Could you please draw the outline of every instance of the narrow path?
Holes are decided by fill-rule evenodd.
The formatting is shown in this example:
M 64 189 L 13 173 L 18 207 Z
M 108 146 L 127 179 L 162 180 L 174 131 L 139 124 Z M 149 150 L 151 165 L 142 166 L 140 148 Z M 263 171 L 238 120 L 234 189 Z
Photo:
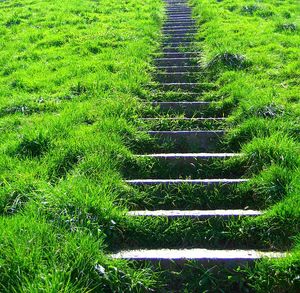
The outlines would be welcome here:
M 218 191 L 230 184 L 232 189 L 248 180 L 243 178 L 224 177 L 224 173 L 216 169 L 214 173 L 209 169 L 215 160 L 227 160 L 231 158 L 241 156 L 241 154 L 227 153 L 222 149 L 222 140 L 224 133 L 222 127 L 226 122 L 221 114 L 207 112 L 210 106 L 210 102 L 196 100 L 201 94 L 201 85 L 198 80 L 200 68 L 197 62 L 200 54 L 193 49 L 194 36 L 197 30 L 192 15 L 192 11 L 185 0 L 165 0 L 167 5 L 167 19 L 163 27 L 163 35 L 162 50 L 155 60 L 157 71 L 156 77 L 159 85 L 154 88 L 155 96 L 157 100 L 152 103 L 158 114 L 151 117 L 142 118 L 145 123 L 152 123 L 154 129 L 147 132 L 161 144 L 166 144 L 165 152 L 141 154 L 141 157 L 153 158 L 160 161 L 165 172 L 156 174 L 156 178 L 132 178 L 126 181 L 137 188 L 142 186 L 146 191 L 148 186 L 159 186 L 163 189 L 175 186 L 190 186 L 199 185 L 208 192 L 212 188 Z M 162 248 L 152 249 L 151 243 L 146 247 L 129 247 L 113 255 L 113 257 L 137 260 L 168 261 L 177 261 L 181 263 L 187 260 L 195 260 L 203 264 L 216 263 L 224 264 L 229 263 L 237 265 L 242 261 L 250 262 L 263 257 L 282 257 L 283 253 L 278 253 L 266 251 L 258 251 L 251 249 L 241 250 L 236 242 L 236 249 L 225 250 L 225 246 L 220 246 L 216 249 L 205 249 L 199 245 L 198 240 L 192 241 L 194 236 L 192 228 L 189 235 L 192 245 L 185 248 L 185 240 L 178 244 L 178 248 L 167 249 L 167 243 L 161 242 L 154 245 Z M 220 208 L 212 209 L 179 209 L 177 203 L 178 197 L 174 197 L 172 205 L 175 209 L 171 209 L 167 206 L 154 210 L 148 210 L 145 203 L 144 209 L 130 211 L 128 216 L 137 217 L 146 217 L 153 219 L 158 217 L 167 218 L 194 218 L 198 221 L 214 218 L 219 221 L 225 221 L 229 218 L 240 217 L 253 217 L 261 215 L 263 211 L 255 210 L 248 210 L 242 202 L 236 203 L 237 209 L 224 209 Z M 201 161 L 202 174 L 214 174 L 203 178 L 198 178 L 200 173 L 195 172 L 199 165 Z M 169 124 L 175 122 L 179 125 L 179 129 L 167 129 Z M 178 178 L 163 178 L 166 174 L 177 174 Z M 209 130 L 201 128 L 207 122 L 211 126 Z M 159 124 L 164 121 L 164 129 L 160 129 Z M 191 126 L 188 130 L 184 129 L 185 124 Z

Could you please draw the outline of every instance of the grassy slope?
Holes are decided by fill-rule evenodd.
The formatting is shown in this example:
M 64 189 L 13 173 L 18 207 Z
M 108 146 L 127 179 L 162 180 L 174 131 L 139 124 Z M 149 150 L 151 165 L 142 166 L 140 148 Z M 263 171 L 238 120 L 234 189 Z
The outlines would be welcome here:
M 136 271 L 129 268 L 122 262 L 110 262 L 104 257 L 105 239 L 113 236 L 119 218 L 123 218 L 123 212 L 115 208 L 113 203 L 116 196 L 116 186 L 122 183 L 118 168 L 128 153 L 123 141 L 135 131 L 131 121 L 135 118 L 136 98 L 143 95 L 141 86 L 149 81 L 150 55 L 157 46 L 162 15 L 162 5 L 160 1 L 129 0 L 125 1 L 92 0 L 48 1 L 10 1 L 0 2 L 0 30 L 1 34 L 0 65 L 0 85 L 1 89 L 0 114 L 1 157 L 0 162 L 0 251 L 0 292 L 20 291 L 25 292 L 83 292 L 98 287 L 113 291 L 143 288 L 152 284 L 147 270 Z
M 156 49 L 161 18 L 161 2 L 157 1 L 70 1 L 66 4 L 56 1 L 43 2 L 37 1 L 10 1 L 1 3 L 1 36 L 3 40 L 0 52 L 1 72 L 0 131 L 1 138 L 0 183 L 0 211 L 2 215 L 0 226 L 0 282 L 2 291 L 65 291 L 70 292 L 90 290 L 98 285 L 112 291 L 145 290 L 145 287 L 157 287 L 156 276 L 149 269 L 135 270 L 123 262 L 111 262 L 103 253 L 109 244 L 118 245 L 119 240 L 147 235 L 157 239 L 157 228 L 162 229 L 160 237 L 168 237 L 170 243 L 182 240 L 173 238 L 182 227 L 193 225 L 188 222 L 174 222 L 170 235 L 164 234 L 170 223 L 140 221 L 130 222 L 114 204 L 124 200 L 131 204 L 144 198 L 142 194 L 136 194 L 121 183 L 121 170 L 137 164 L 147 172 L 149 162 L 134 162 L 126 145 L 146 147 L 147 139 L 138 135 L 134 121 L 139 112 L 136 98 L 148 94 L 140 86 L 149 82 L 150 54 Z M 233 238 L 246 239 L 254 235 L 277 248 L 299 247 L 298 241 L 292 237 L 299 233 L 299 147 L 297 132 L 299 128 L 299 113 L 297 47 L 299 40 L 299 26 L 296 19 L 296 1 L 245 3 L 241 1 L 193 1 L 201 26 L 199 36 L 205 36 L 203 60 L 207 82 L 216 82 L 219 90 L 207 92 L 206 98 L 219 101 L 228 109 L 236 107 L 229 121 L 232 127 L 228 137 L 228 145 L 235 151 L 242 147 L 246 154 L 247 174 L 256 176 L 248 187 L 255 190 L 255 194 L 264 207 L 274 205 L 265 218 L 232 226 L 230 231 Z M 296 249 L 294 255 L 287 260 L 258 265 L 255 271 L 246 272 L 247 283 L 264 292 L 269 289 L 296 288 L 300 257 Z
M 293 0 L 287 1 L 245 1 L 237 0 L 231 1 L 191 0 L 195 7 L 195 13 L 200 25 L 199 37 L 204 37 L 205 41 L 200 45 L 203 51 L 202 62 L 208 73 L 207 77 L 209 81 L 214 80 L 219 86 L 218 90 L 207 93 L 207 99 L 218 100 L 235 107 L 230 119 L 231 129 L 227 137 L 228 143 L 233 150 L 240 149 L 247 154 L 248 172 L 253 175 L 252 185 L 259 199 L 264 198 L 270 208 L 266 216 L 244 223 L 242 227 L 237 227 L 236 231 L 243 239 L 247 234 L 256 235 L 278 247 L 294 248 L 292 256 L 284 260 L 260 263 L 248 276 L 248 281 L 255 290 L 260 291 L 290 292 L 299 290 L 300 248 L 300 194 L 299 173 L 300 159 L 299 128 L 300 124 L 299 89 L 300 64 L 299 60 L 300 26 L 299 18 L 300 8 L 298 1 Z

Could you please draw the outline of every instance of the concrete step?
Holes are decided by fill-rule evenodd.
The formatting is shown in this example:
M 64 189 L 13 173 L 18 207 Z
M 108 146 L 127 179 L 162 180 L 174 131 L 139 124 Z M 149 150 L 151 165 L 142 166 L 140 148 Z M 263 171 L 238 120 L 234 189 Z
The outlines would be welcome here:
M 179 117 L 150 117 L 148 118 L 140 118 L 140 120 L 147 121 L 158 121 L 156 122 L 163 121 L 176 121 L 189 122 L 189 121 L 193 122 L 197 122 L 214 121 L 219 122 L 226 121 L 226 118 L 220 117 L 215 117 L 217 118 L 211 117 L 203 118 L 197 118 Z
M 187 5 L 188 7 L 189 3 L 188 5 L 189 2 L 185 0 L 186 1 L 178 1 L 168 0 L 164 0 L 164 2 L 170 5 L 175 5 L 180 3 L 181 4 Z
M 177 38 L 186 38 L 187 41 L 190 41 L 195 39 L 196 31 L 191 31 L 187 32 L 183 31 L 175 32 L 177 31 L 170 31 L 168 32 L 163 32 L 163 39 L 168 40 L 170 40 L 169 41 L 174 39 L 176 41 Z
M 204 131 L 200 130 L 190 131 L 182 131 L 148 131 L 149 135 L 155 138 L 155 140 L 161 144 L 166 145 L 167 151 L 186 152 L 219 152 L 221 145 L 221 140 L 224 135 L 224 130 Z
M 126 183 L 132 185 L 172 185 L 189 184 L 196 185 L 211 186 L 226 185 L 237 184 L 247 182 L 250 180 L 246 179 L 226 179 L 222 178 L 224 179 L 139 179 L 125 180 Z
M 164 22 L 163 27 L 162 25 L 162 30 L 169 29 L 173 30 L 181 28 L 182 29 L 197 29 L 196 24 L 193 20 L 192 21 L 176 23 L 172 22 L 170 23 Z
M 159 72 L 174 73 L 180 73 L 184 72 L 188 73 L 199 72 L 201 69 L 200 65 L 187 65 L 179 66 L 173 65 L 175 66 L 156 66 L 156 68 Z
M 163 117 L 158 117 L 140 118 L 141 121 L 145 123 L 153 130 L 159 131 L 182 130 L 208 130 L 223 129 L 226 121 L 226 119 L 221 117 L 217 117 L 215 118 L 211 117 L 203 118 L 174 117 L 167 117 L 161 116 Z
M 146 172 L 138 167 L 134 171 L 130 173 L 130 177 L 127 176 L 127 179 L 143 178 L 144 179 L 164 179 L 175 178 L 186 179 L 184 178 L 193 179 L 199 179 L 206 178 L 204 179 L 225 178 L 238 179 L 244 176 L 245 170 L 242 166 L 240 160 L 232 160 L 230 167 L 228 164 L 228 159 L 237 158 L 241 156 L 240 154 L 230 153 L 151 153 L 153 154 L 141 155 L 136 155 L 136 158 L 142 160 L 146 158 L 149 165 Z
M 192 11 L 191 9 L 187 9 L 187 8 L 183 11 L 184 10 L 177 11 L 179 10 L 171 10 L 167 9 L 166 12 L 166 16 L 175 15 L 179 15 L 179 16 L 183 15 L 186 16 L 186 15 L 190 16 L 192 15 Z
M 168 8 L 169 7 L 179 7 L 177 6 L 189 7 L 189 3 L 185 1 L 179 2 L 171 2 L 165 1 L 165 2 Z
M 142 157 L 157 158 L 167 160 L 180 160 L 187 161 L 185 160 L 191 161 L 189 160 L 199 159 L 204 160 L 218 158 L 226 158 L 239 157 L 243 155 L 239 153 L 157 153 L 159 154 L 155 154 L 135 155 L 138 157 Z
M 165 91 L 153 90 L 151 96 L 152 100 L 157 102 L 174 101 L 183 101 L 185 102 L 190 101 L 192 102 L 198 99 L 201 95 L 201 93 L 197 92 L 193 92 L 175 91 Z M 200 114 L 196 112 L 194 116 L 193 113 L 191 117 L 204 117 L 206 116 L 200 115 L 201 116 L 197 115 Z M 176 113 L 166 113 L 169 114 L 178 114 Z
M 181 12 L 179 13 L 184 12 L 192 12 L 192 9 L 190 7 L 184 6 L 179 6 L 175 7 L 173 6 L 170 6 L 166 7 L 166 14 L 172 13 L 176 12 L 174 13 Z
M 200 112 L 204 110 L 207 110 L 208 108 L 211 104 L 211 102 L 202 101 L 192 102 L 188 102 L 185 101 L 181 102 L 152 102 L 151 105 L 155 107 L 159 107 L 159 111 L 162 112 L 173 112 L 181 114 L 185 114 L 186 117 L 191 116 L 195 113 Z
M 169 52 L 170 50 L 170 48 L 177 48 L 180 52 L 181 48 L 183 48 L 192 47 L 199 42 L 201 41 L 183 41 L 177 40 L 179 41 L 166 41 L 161 44 L 162 51 L 163 50 L 168 49 Z
M 195 40 L 195 39 L 194 35 L 175 36 L 169 35 L 165 35 L 162 41 L 164 42 L 162 43 L 174 43 L 191 42 Z
M 187 23 L 183 23 L 175 24 L 177 23 L 173 23 L 169 24 L 164 24 L 162 28 L 162 32 L 170 30 L 170 31 L 183 30 L 197 30 L 197 27 L 193 24 Z
M 167 52 L 180 53 L 189 52 L 193 51 L 193 48 L 191 47 L 164 47 L 166 48 L 161 48 L 161 53 Z
M 169 12 L 171 13 L 166 13 L 167 19 L 166 19 L 167 21 L 175 19 L 182 18 L 192 19 L 192 13 L 190 12 Z
M 181 217 L 202 218 L 206 218 L 219 217 L 223 218 L 232 217 L 240 217 L 259 216 L 263 214 L 263 212 L 255 210 L 157 210 L 153 211 L 145 210 L 141 210 L 139 211 L 129 211 L 128 214 L 130 216 L 137 217 L 141 216 L 150 217 L 158 217 L 177 218 Z
M 165 29 L 162 31 L 165 36 L 167 35 L 178 36 L 193 35 L 197 33 L 197 30 L 194 28 L 186 28 L 188 29 L 182 28 L 177 29 L 167 28 L 169 29 Z
M 215 250 L 199 248 L 193 248 L 189 249 L 150 249 L 128 250 L 121 251 L 111 255 L 112 258 L 117 259 L 124 259 L 138 261 L 149 261 L 153 263 L 160 263 L 161 266 L 166 267 L 182 266 L 188 261 L 194 261 L 204 266 L 208 266 L 221 265 L 225 267 L 237 267 L 242 265 L 246 265 L 252 262 L 265 258 L 282 258 L 287 256 L 287 253 L 266 251 L 248 250 L 240 250 L 236 249 L 228 250 Z
M 201 90 L 201 86 L 204 84 L 198 83 L 186 83 L 180 82 L 178 83 L 173 82 L 169 83 L 160 83 L 157 87 L 166 91 L 174 91 L 178 90 L 187 91 L 192 91 L 196 92 Z
M 172 6 L 171 5 L 173 6 L 178 5 L 183 5 L 187 7 L 189 7 L 189 5 L 188 1 L 173 1 L 175 2 L 163 1 L 167 4 L 166 5 Z
M 168 19 L 168 20 L 164 22 L 164 28 L 166 27 L 170 27 L 187 26 L 196 26 L 196 24 L 195 20 L 187 18 L 179 18 L 175 19 Z
M 174 23 L 184 23 L 182 22 L 187 23 L 196 24 L 196 21 L 190 17 L 184 16 L 175 16 L 177 17 L 167 18 L 167 21 L 166 19 L 165 24 Z
M 156 58 L 154 59 L 154 63 L 159 67 L 175 66 L 179 67 L 186 66 L 195 66 L 197 63 L 197 58 L 193 57 L 183 57 L 179 58 L 173 57 L 168 57 L 166 58 Z
M 155 75 L 155 79 L 160 82 L 163 83 L 187 83 L 191 82 L 196 81 L 198 77 L 197 73 L 179 72 L 161 72 L 163 73 L 158 73 Z
M 163 52 L 157 53 L 154 55 L 160 58 L 179 58 L 188 58 L 197 57 L 202 53 L 200 52 L 195 51 L 192 51 L 188 52 Z
M 195 26 L 191 25 L 179 25 L 173 26 L 175 25 L 167 26 L 164 25 L 162 29 L 162 31 L 163 33 L 168 32 L 189 32 L 191 31 L 195 33 L 197 32 L 197 28 Z

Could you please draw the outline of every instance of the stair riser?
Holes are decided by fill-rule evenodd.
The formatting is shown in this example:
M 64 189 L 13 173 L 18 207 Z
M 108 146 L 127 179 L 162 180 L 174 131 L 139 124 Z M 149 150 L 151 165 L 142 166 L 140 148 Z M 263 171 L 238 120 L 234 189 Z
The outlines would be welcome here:
M 196 58 L 201 54 L 198 52 L 164 52 L 162 53 L 156 54 L 157 58 L 176 58 L 174 59 L 181 58 Z
M 205 159 L 187 158 L 183 159 L 173 158 L 169 158 L 165 159 L 161 158 L 153 158 L 149 160 L 149 168 L 145 173 L 142 168 L 140 171 L 138 167 L 135 172 L 131 173 L 130 179 L 138 178 L 149 179 L 181 178 L 189 178 L 194 179 L 205 178 L 209 179 L 220 178 L 226 178 L 237 179 L 244 175 L 243 168 L 237 169 L 238 163 L 231 168 L 224 168 L 224 163 L 226 159 Z
M 171 132 L 149 132 L 149 135 L 155 138 L 157 142 L 170 144 L 168 150 L 172 150 L 178 152 L 212 152 L 220 150 L 220 142 L 223 135 L 220 133 L 195 133 L 189 132 L 191 133 Z
M 166 21 L 173 20 L 177 20 L 178 18 L 180 19 L 184 18 L 187 19 L 191 19 L 192 21 L 192 16 L 190 12 L 181 12 L 183 13 L 173 12 L 175 13 L 171 13 L 167 14 L 167 18 Z
M 192 30 L 194 31 L 198 29 L 192 24 L 186 23 L 188 24 L 182 23 L 180 24 L 168 24 L 170 25 L 165 24 L 162 29 L 162 32 L 169 31 L 176 31 L 185 30 L 189 31 Z
M 197 65 L 197 58 L 175 58 L 171 57 L 173 58 L 165 58 L 155 59 L 155 63 L 158 67 L 175 66 L 179 67 L 184 66 L 190 66 Z
M 198 185 L 203 186 L 209 188 L 221 188 L 222 186 L 229 185 L 237 185 L 238 183 L 233 181 L 233 182 L 227 181 L 229 182 L 222 182 L 224 181 L 216 182 L 207 182 L 205 181 L 201 182 L 195 181 L 197 182 L 185 182 L 181 181 L 179 182 L 174 179 L 174 181 L 171 179 L 167 181 L 161 182 L 163 181 L 158 181 L 161 179 L 155 179 L 147 181 L 147 179 L 139 179 L 139 181 L 135 180 L 127 180 L 126 183 L 133 186 L 163 186 L 179 186 L 184 184 L 187 185 Z M 206 218 L 211 216 L 200 216 L 200 218 Z M 179 216 L 170 216 L 176 218 L 181 217 Z
M 183 83 L 194 82 L 197 78 L 197 74 L 189 74 L 191 73 L 184 74 L 181 73 L 177 74 L 157 74 L 155 78 L 156 80 L 160 82 L 167 83 L 173 82 L 178 83 L 182 82 Z
M 145 118 L 141 120 L 146 124 L 145 127 L 146 130 L 146 125 L 152 130 L 160 131 L 181 130 L 215 130 L 224 128 L 225 120 L 221 119 L 194 119 L 186 118 L 178 119 L 174 118 L 174 119 Z
M 168 32 L 164 32 L 165 39 L 168 40 L 176 41 L 179 38 L 183 39 L 184 38 L 185 38 L 190 41 L 195 38 L 196 31 L 172 31 Z
M 175 91 L 179 90 L 189 92 L 189 91 L 194 92 L 199 92 L 202 90 L 201 85 L 202 84 L 186 83 L 180 83 L 176 84 L 161 84 L 157 87 L 165 91 Z
M 198 218 L 171 218 L 159 217 L 155 218 L 155 231 L 142 230 L 139 228 L 141 224 L 147 227 L 153 223 L 153 217 L 131 217 L 131 223 L 136 222 L 140 224 L 135 231 L 135 226 L 131 225 L 131 230 L 123 232 L 122 236 L 126 244 L 123 248 L 127 248 L 130 243 L 130 249 L 140 249 L 167 248 L 171 249 L 175 248 L 179 249 L 183 248 L 187 249 L 195 247 L 198 247 L 210 249 L 241 249 L 245 248 L 250 249 L 270 249 L 267 243 L 256 243 L 257 239 L 253 238 L 254 241 L 251 241 L 253 235 L 249 235 L 249 238 L 241 240 L 231 240 L 229 234 L 231 222 L 237 221 L 236 225 L 241 221 L 240 217 L 217 217 L 200 219 Z M 121 249 L 119 241 L 118 245 L 118 249 Z
M 189 34 L 193 34 L 197 33 L 197 30 L 196 29 L 192 29 L 188 28 L 189 29 L 167 29 L 163 30 L 163 32 L 165 35 L 180 36 L 185 36 Z
M 201 68 L 200 66 L 196 66 L 192 65 L 191 66 L 187 66 L 183 65 L 185 66 L 160 66 L 156 68 L 161 72 L 170 73 L 176 73 L 180 72 L 189 73 L 197 73 L 199 72 Z
M 178 21 L 178 23 L 185 22 L 185 23 L 187 22 L 191 23 L 196 24 L 196 21 L 190 17 L 185 16 L 181 16 L 179 15 L 177 16 L 169 17 L 165 22 L 165 24 L 173 23 L 177 23 Z
M 164 40 L 163 38 L 163 43 L 168 43 L 185 42 L 190 42 L 194 40 L 194 36 L 192 35 L 187 35 L 185 36 L 165 36 Z
M 185 7 L 189 7 L 188 1 L 177 1 L 179 2 L 173 1 L 163 1 L 168 5 L 169 5 L 173 7 L 176 7 L 177 5 L 181 5 Z
M 211 185 L 189 184 L 176 184 L 144 185 L 132 185 L 132 188 L 139 193 L 139 197 L 132 199 L 132 191 L 129 191 L 126 201 L 127 206 L 132 210 L 177 210 L 191 210 L 200 209 L 204 210 L 221 209 L 262 209 L 262 202 L 257 200 L 255 196 L 249 196 L 249 193 L 243 193 L 240 188 L 244 183 Z M 128 167 L 124 173 L 124 174 L 128 174 Z
M 172 8 L 173 7 L 177 5 L 182 5 L 186 7 L 189 7 L 189 5 L 188 1 L 177 1 L 179 2 L 175 1 L 164 1 L 166 4 L 171 6 L 172 4 Z
M 158 101 L 156 102 L 163 101 L 191 101 L 191 102 L 197 99 L 202 95 L 198 93 L 194 93 L 182 92 L 177 91 L 177 92 L 158 92 L 153 93 L 151 97 L 153 101 Z M 206 113 L 200 113 L 196 112 L 192 117 L 211 117 L 206 115 Z M 172 116 L 170 117 L 177 117 L 179 113 L 173 113 L 170 112 L 167 114 Z M 153 117 L 161 117 L 161 113 L 156 113 L 156 116 Z M 148 116 L 146 117 L 150 117 L 152 116 Z
M 174 102 L 170 102 L 168 103 L 153 103 L 154 108 L 155 107 L 159 107 L 159 111 L 163 113 L 166 113 L 171 112 L 180 114 L 191 115 L 196 112 L 196 113 L 199 112 L 204 111 L 208 109 L 210 105 L 210 103 L 202 102 L 196 103 L 192 102 L 178 103 Z
M 193 46 L 196 42 L 179 41 L 174 42 L 170 42 L 166 41 L 167 42 L 162 43 L 162 50 L 165 50 L 167 47 L 169 52 L 170 50 L 168 49 L 173 48 L 175 48 L 180 51 L 181 46 L 182 47 L 186 48 L 189 47 L 190 49 L 188 50 L 191 50 L 192 45 Z
M 176 23 L 172 22 L 172 23 L 165 22 L 162 27 L 163 30 L 167 29 L 171 29 L 174 30 L 180 28 L 197 29 L 196 24 L 195 26 L 195 21 L 192 20 L 192 21 Z
M 179 271 L 184 270 L 186 266 L 190 268 L 191 264 L 190 263 L 192 260 L 192 265 L 195 266 L 197 265 L 202 267 L 202 269 L 209 269 L 211 275 L 212 274 L 211 270 L 218 268 L 218 270 L 226 269 L 226 271 L 231 269 L 233 270 L 230 276 L 238 274 L 234 269 L 239 268 L 244 268 L 242 267 L 248 268 L 255 265 L 256 259 L 234 259 L 228 260 L 222 259 L 224 260 L 205 259 L 207 258 L 201 259 L 154 259 L 156 258 L 151 259 L 147 258 L 148 259 L 142 258 L 123 258 L 132 261 L 137 261 L 140 263 L 150 263 L 161 270 L 170 270 L 178 272 Z M 172 287 L 177 293 L 178 287 L 177 285 L 175 289 L 173 284 L 170 284 L 171 289 Z M 219 277 L 217 273 L 216 274 L 215 279 Z
M 193 48 L 189 47 L 166 47 L 161 49 L 162 54 L 165 53 L 179 53 L 192 52 L 193 50 Z
M 168 18 L 168 20 L 164 22 L 164 27 L 168 27 L 187 26 L 195 26 L 196 24 L 195 20 L 187 18 L 181 17 L 183 18 L 178 18 L 170 20 Z
M 192 13 L 192 9 L 188 7 L 182 6 L 177 7 L 169 6 L 170 7 L 166 7 L 166 13 L 167 15 L 171 13 Z
M 168 9 L 166 11 L 166 15 L 167 17 L 171 15 L 186 15 L 191 16 L 192 14 L 192 10 L 188 8 L 183 9 L 185 10 Z

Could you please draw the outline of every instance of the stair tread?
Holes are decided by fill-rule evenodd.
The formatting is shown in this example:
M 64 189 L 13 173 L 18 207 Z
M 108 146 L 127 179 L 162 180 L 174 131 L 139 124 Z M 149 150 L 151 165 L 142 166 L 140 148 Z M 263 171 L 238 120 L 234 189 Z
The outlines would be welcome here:
M 224 130 L 170 130 L 166 131 L 146 131 L 150 134 L 185 134 L 191 134 L 189 135 L 198 134 L 223 134 L 224 132 Z
M 147 102 L 144 104 L 152 103 L 150 104 L 161 105 L 170 105 L 174 104 L 179 105 L 198 105 L 207 104 L 211 104 L 211 102 L 207 101 L 163 101 L 159 102 L 156 101 L 152 102 Z
M 115 254 L 111 255 L 113 259 L 114 258 L 120 259 L 119 258 L 135 260 L 166 260 L 170 259 L 177 260 L 183 259 L 200 260 L 241 260 L 255 260 L 263 258 L 278 258 L 285 257 L 287 253 L 277 252 L 264 251 L 252 250 L 243 250 L 239 249 L 227 250 L 214 250 L 198 248 L 193 248 L 191 249 L 151 249 L 129 250 L 121 251 Z
M 157 117 L 159 118 L 154 117 L 150 117 L 148 118 L 139 118 L 142 120 L 158 120 L 156 121 L 163 120 L 181 120 L 186 121 L 184 120 L 191 121 L 201 121 L 218 120 L 222 121 L 227 119 L 223 117 L 215 117 L 217 118 L 211 117 L 206 117 L 208 118 L 202 117 L 198 118 L 180 117 Z
M 175 66 L 176 65 L 172 66 L 168 65 L 170 66 L 156 66 L 156 69 L 166 69 L 171 68 L 169 69 L 178 68 L 184 68 L 188 69 L 197 68 L 202 68 L 198 65 L 189 65 Z
M 172 57 L 163 57 L 161 58 L 155 58 L 154 61 L 158 61 L 173 60 L 194 60 L 197 58 L 193 57 L 174 57 L 176 58 Z M 186 54 L 188 53 L 183 53 Z M 192 53 L 194 53 L 193 51 Z
M 218 184 L 227 184 L 242 183 L 247 182 L 250 180 L 248 179 L 227 179 L 223 178 L 221 179 L 137 179 L 125 180 L 125 182 L 129 184 L 140 185 L 146 185 L 167 184 L 201 184 L 205 185 Z
M 194 83 L 190 82 L 160 82 L 159 85 L 199 85 L 204 84 L 206 83 L 202 83 L 196 82 Z
M 153 154 L 135 155 L 138 157 L 144 157 L 163 158 L 218 158 L 231 157 L 235 157 L 242 156 L 242 154 L 240 153 L 155 153 L 157 154 Z
M 245 210 L 241 209 L 229 210 L 218 210 L 143 210 L 129 211 L 127 215 L 136 217 L 134 216 L 161 217 L 189 217 L 202 218 L 202 217 L 206 218 L 215 217 L 229 217 L 252 216 L 259 216 L 263 214 L 263 212 L 258 210 Z

